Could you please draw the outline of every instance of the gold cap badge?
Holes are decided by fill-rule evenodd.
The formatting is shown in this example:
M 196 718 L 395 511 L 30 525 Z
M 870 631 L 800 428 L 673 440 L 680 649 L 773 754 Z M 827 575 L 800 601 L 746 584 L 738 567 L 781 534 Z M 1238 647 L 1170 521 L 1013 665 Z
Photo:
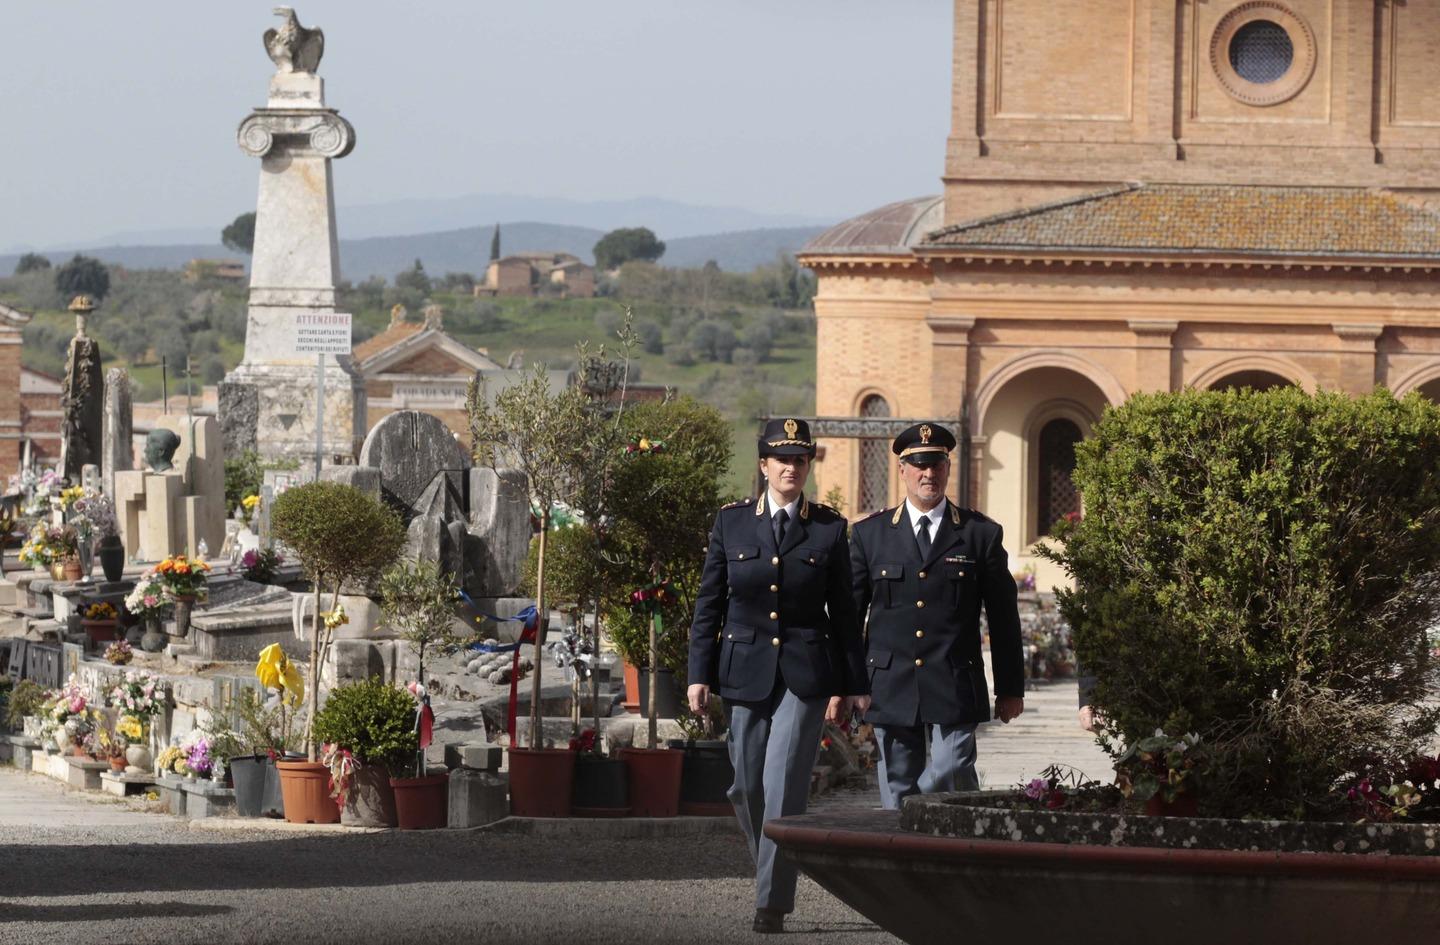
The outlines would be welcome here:
M 932 428 L 927 424 L 922 424 L 919 429 L 919 435 L 921 443 L 928 445 L 933 433 Z
M 783 425 L 787 438 L 793 439 L 797 436 L 798 424 L 796 420 L 792 418 L 785 421 Z

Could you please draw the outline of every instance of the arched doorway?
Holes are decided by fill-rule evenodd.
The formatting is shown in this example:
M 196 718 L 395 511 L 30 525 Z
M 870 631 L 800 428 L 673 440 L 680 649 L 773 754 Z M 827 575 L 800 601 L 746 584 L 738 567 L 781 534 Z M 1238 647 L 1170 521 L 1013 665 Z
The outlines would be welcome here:
M 1436 403 L 1440 403 L 1440 378 L 1436 378 L 1415 388 L 1419 393 Z
M 1013 558 L 1029 564 L 1026 548 L 1052 532 L 1055 521 L 1079 510 L 1080 496 L 1074 486 L 1075 450 L 1110 401 L 1098 383 L 1068 367 L 1042 366 L 1023 371 L 1003 383 L 988 400 L 977 431 L 983 438 L 983 457 L 979 474 L 979 510 L 997 520 L 1004 527 L 1006 548 Z M 1047 578 L 1058 584 L 1063 577 L 1041 573 L 1042 584 Z M 1035 563 L 1040 572 L 1048 571 L 1042 562 Z
M 1218 391 L 1248 389 L 1259 392 L 1285 386 L 1291 386 L 1295 383 L 1288 378 L 1272 372 L 1258 369 L 1236 371 L 1220 378 L 1210 385 L 1208 389 Z
M 868 438 L 860 440 L 859 449 L 857 504 L 856 512 L 865 514 L 884 508 L 889 502 L 891 461 L 889 441 L 882 438 Z M 885 398 L 876 393 L 863 398 L 858 413 L 863 418 L 887 418 L 892 415 L 890 407 Z

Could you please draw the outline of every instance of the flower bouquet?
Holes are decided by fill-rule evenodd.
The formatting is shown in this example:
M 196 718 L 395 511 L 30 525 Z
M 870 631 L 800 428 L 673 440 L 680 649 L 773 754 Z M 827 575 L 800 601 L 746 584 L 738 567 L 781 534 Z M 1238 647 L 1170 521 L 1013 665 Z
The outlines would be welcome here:
M 240 562 L 243 577 L 248 581 L 263 584 L 268 584 L 273 581 L 280 566 L 284 561 L 283 556 L 272 549 L 252 549 L 245 552 Z
M 114 605 L 104 601 L 97 601 L 83 608 L 81 612 L 81 623 L 91 644 L 115 640 L 115 632 L 118 621 L 118 612 Z
M 181 553 L 167 558 L 157 564 L 154 570 L 156 578 L 167 590 L 172 600 L 183 601 L 192 601 L 205 597 L 208 575 L 212 566 L 197 558 L 189 558 Z
M 128 642 L 123 639 L 118 639 L 111 643 L 104 652 L 103 656 L 106 661 L 114 665 L 128 665 L 133 659 L 133 649 Z
M 1153 736 L 1139 740 L 1128 746 L 1115 763 L 1116 785 L 1125 797 L 1146 802 L 1148 814 L 1193 815 L 1200 785 L 1200 775 L 1207 758 L 1198 736 L 1191 734 L 1179 737 L 1168 736 L 1162 729 L 1157 729 Z
M 165 706 L 165 692 L 156 676 L 144 671 L 131 670 L 126 673 L 124 680 L 110 691 L 109 696 L 111 704 L 123 710 L 126 714 L 135 718 L 144 723 L 160 713 Z
M 240 519 L 246 528 L 250 528 L 261 502 L 261 497 L 256 494 L 249 494 L 242 499 L 238 510 Z

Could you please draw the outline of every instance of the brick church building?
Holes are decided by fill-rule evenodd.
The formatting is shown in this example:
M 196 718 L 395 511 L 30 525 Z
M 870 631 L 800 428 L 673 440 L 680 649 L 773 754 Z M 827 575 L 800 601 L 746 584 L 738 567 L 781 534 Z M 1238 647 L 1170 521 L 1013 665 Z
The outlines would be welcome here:
M 1043 589 L 1062 577 L 1029 552 L 1059 518 L 1080 508 L 1070 477 L 1075 446 L 1105 409 L 1140 391 L 1293 385 L 1365 393 L 1377 385 L 1440 398 L 1440 96 L 1440 0 L 955 0 L 952 115 L 940 195 L 897 203 L 839 224 L 809 243 L 800 257 L 818 276 L 817 433 L 825 447 L 819 487 L 842 489 L 852 515 L 892 504 L 903 496 L 887 441 L 894 428 L 921 418 L 947 419 L 965 438 L 950 491 L 1003 524 L 1014 567 L 1035 564 Z

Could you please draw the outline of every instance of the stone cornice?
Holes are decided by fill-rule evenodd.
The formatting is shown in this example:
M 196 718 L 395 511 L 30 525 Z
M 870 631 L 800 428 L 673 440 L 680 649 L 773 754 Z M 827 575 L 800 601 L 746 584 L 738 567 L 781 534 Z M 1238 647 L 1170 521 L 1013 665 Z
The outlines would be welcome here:
M 27 324 L 32 320 L 33 315 L 0 302 L 0 323 L 18 328 Z

